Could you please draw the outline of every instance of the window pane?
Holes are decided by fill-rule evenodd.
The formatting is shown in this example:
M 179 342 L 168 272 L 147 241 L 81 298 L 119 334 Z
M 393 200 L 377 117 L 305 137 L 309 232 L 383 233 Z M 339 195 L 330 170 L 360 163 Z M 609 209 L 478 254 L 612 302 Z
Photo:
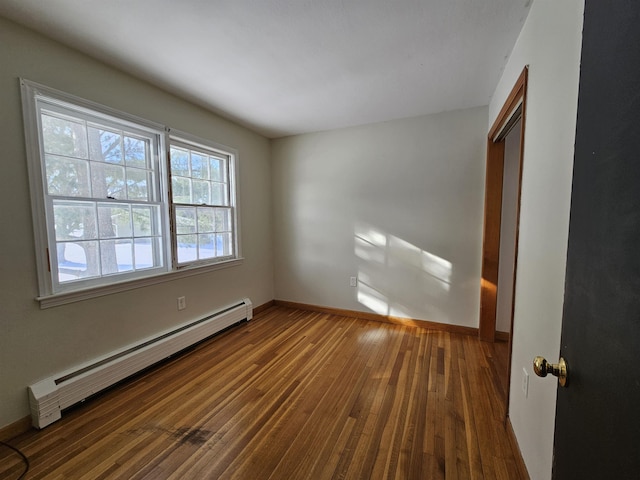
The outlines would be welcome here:
M 197 209 L 197 227 L 198 225 L 197 232 L 201 233 L 215 232 L 214 209 L 212 208 L 201 207 Z
M 149 185 L 152 185 L 151 173 L 146 170 L 142 170 L 134 168 L 126 168 L 127 186 L 127 199 L 144 200 L 149 200 Z
M 121 136 L 119 133 L 92 127 L 88 127 L 88 132 L 90 159 L 97 161 L 120 164 L 122 163 L 122 155 Z
M 232 254 L 231 233 L 224 233 L 216 235 L 216 241 L 217 255 L 218 257 L 223 256 L 229 256 Z
M 211 183 L 212 190 L 212 194 L 211 203 L 217 205 L 228 205 L 228 196 L 226 190 L 226 184 L 218 183 Z
M 54 213 L 55 235 L 57 241 L 64 240 L 77 239 L 81 240 L 86 239 L 97 239 L 96 218 L 95 205 L 91 202 L 53 201 L 53 207 Z
M 211 172 L 210 176 L 211 180 L 221 182 L 226 182 L 226 176 L 225 167 L 226 161 L 215 157 L 209 157 L 210 165 L 210 172 Z
M 156 258 L 159 258 L 157 248 L 157 241 L 160 239 L 143 238 L 143 239 L 134 239 L 134 248 L 135 268 L 136 270 L 140 269 L 151 268 L 155 266 Z
M 212 258 L 216 256 L 215 239 L 215 234 L 204 234 L 202 235 L 198 235 L 199 245 L 199 251 L 198 249 L 200 259 Z
M 175 176 L 182 176 L 189 177 L 189 155 L 188 151 L 178 148 L 172 147 L 170 150 L 170 156 L 171 174 Z
M 102 273 L 104 275 L 112 274 L 120 272 L 124 272 L 133 270 L 133 260 L 132 253 L 133 244 L 130 238 L 125 240 L 106 240 L 100 242 Z
M 91 162 L 92 186 L 93 197 L 102 198 L 110 198 L 121 199 L 125 198 L 125 180 L 124 167 L 113 165 L 103 163 Z
M 128 237 L 132 236 L 132 231 L 130 219 L 130 212 L 128 206 L 116 206 L 109 204 L 98 204 L 99 233 L 99 238 L 105 238 Z
M 172 198 L 175 203 L 191 203 L 190 180 L 186 178 L 178 177 L 172 177 Z
M 185 234 L 194 233 L 197 231 L 196 226 L 196 209 L 192 207 L 176 207 L 176 230 L 178 234 Z
M 76 122 L 51 116 L 43 113 L 41 116 L 42 124 L 42 133 L 44 152 L 52 154 L 56 154 L 86 159 L 88 155 L 86 132 L 84 124 L 80 122 Z
M 192 181 L 193 197 L 191 203 L 198 204 L 210 204 L 211 199 L 209 189 L 209 181 L 193 180 Z
M 219 208 L 215 210 L 215 231 L 220 232 L 231 231 L 231 226 L 230 216 L 231 212 L 230 209 L 223 209 Z
M 57 243 L 57 253 L 58 279 L 61 283 L 75 280 L 100 276 L 99 259 L 99 247 L 97 241 L 86 241 L 84 242 L 73 242 Z
M 208 165 L 208 158 L 195 152 L 191 152 L 191 176 L 194 178 L 207 179 L 209 178 Z
M 197 240 L 196 235 L 177 235 L 177 243 L 178 247 L 177 251 L 178 263 L 184 263 L 192 261 L 197 260 Z
M 157 207 L 144 207 L 134 206 L 132 209 L 133 231 L 133 235 L 136 237 L 156 235 L 156 215 L 153 211 L 157 211 Z
M 89 165 L 86 160 L 74 159 L 49 155 L 46 155 L 45 160 L 46 165 L 47 191 L 48 195 L 76 196 L 90 197 L 89 169 Z
M 124 141 L 124 153 L 125 161 L 128 166 L 143 168 L 147 168 L 149 167 L 147 154 L 149 141 L 145 140 L 137 139 L 125 136 Z

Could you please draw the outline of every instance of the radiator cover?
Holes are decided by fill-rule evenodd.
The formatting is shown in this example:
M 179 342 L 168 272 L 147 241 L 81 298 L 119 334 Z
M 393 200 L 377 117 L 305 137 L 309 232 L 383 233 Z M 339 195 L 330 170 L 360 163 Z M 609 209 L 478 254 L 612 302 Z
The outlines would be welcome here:
M 238 303 L 222 309 L 201 319 L 187 323 L 168 331 L 111 353 L 45 379 L 28 387 L 30 406 L 33 426 L 39 429 L 43 428 L 61 418 L 63 410 L 112 385 L 232 325 L 244 320 L 252 320 L 253 309 L 251 300 L 246 298 Z

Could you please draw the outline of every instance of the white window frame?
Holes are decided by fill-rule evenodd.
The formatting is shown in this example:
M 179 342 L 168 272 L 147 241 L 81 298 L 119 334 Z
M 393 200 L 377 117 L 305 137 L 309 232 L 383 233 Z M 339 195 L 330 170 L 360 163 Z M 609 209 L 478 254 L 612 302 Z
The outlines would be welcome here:
M 170 152 L 171 146 L 187 149 L 198 149 L 204 152 L 209 152 L 215 155 L 223 156 L 228 158 L 227 172 L 229 185 L 229 206 L 231 210 L 232 238 L 233 251 L 230 257 L 215 258 L 208 260 L 197 260 L 187 263 L 179 263 L 177 256 L 177 235 L 175 231 L 176 227 L 173 223 L 175 204 L 171 199 L 171 212 L 172 232 L 173 256 L 172 260 L 177 269 L 191 268 L 206 264 L 224 263 L 240 256 L 238 194 L 237 187 L 238 151 L 214 142 L 203 139 L 182 131 L 171 129 L 169 133 L 169 145 L 166 151 Z M 171 178 L 170 153 L 167 153 L 168 163 L 167 167 L 169 183 Z
M 238 154 L 236 150 L 223 145 L 196 137 L 185 132 L 172 131 L 169 127 L 92 102 L 25 79 L 20 79 L 22 93 L 23 115 L 31 200 L 39 294 L 37 298 L 42 309 L 151 285 L 241 264 L 243 260 L 240 247 L 239 210 L 237 177 Z M 157 158 L 151 160 L 155 162 L 156 181 L 162 218 L 162 266 L 129 274 L 119 274 L 63 284 L 53 277 L 56 269 L 50 267 L 49 250 L 55 243 L 53 224 L 53 213 L 46 208 L 46 178 L 44 174 L 44 159 L 42 150 L 39 102 L 69 108 L 79 113 L 108 122 L 112 119 L 122 125 L 157 136 Z M 229 157 L 230 200 L 233 213 L 233 227 L 234 257 L 177 266 L 175 250 L 175 235 L 171 219 L 172 201 L 170 195 L 169 146 L 172 139 L 213 150 Z

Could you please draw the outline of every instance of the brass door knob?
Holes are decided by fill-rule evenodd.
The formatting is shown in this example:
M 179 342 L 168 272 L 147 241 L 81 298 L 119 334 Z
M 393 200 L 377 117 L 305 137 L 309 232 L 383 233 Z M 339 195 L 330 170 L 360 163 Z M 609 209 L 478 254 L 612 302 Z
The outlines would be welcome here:
M 562 387 L 566 387 L 568 383 L 568 373 L 566 361 L 561 357 L 559 360 L 558 364 L 551 364 L 547 362 L 545 358 L 541 356 L 536 356 L 533 362 L 533 369 L 536 375 L 540 377 L 546 377 L 548 373 L 558 377 L 558 382 Z

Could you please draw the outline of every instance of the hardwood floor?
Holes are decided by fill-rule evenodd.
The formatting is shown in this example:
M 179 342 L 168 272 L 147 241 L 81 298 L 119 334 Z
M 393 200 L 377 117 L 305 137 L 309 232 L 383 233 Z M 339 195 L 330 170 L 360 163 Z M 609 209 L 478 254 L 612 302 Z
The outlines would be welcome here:
M 64 414 L 62 419 L 41 431 L 32 430 L 13 439 L 10 443 L 25 453 L 31 465 L 26 478 L 77 479 L 352 479 L 522 479 L 504 426 L 503 385 L 497 377 L 507 343 L 487 344 L 470 336 L 275 307 L 179 356 L 122 384 Z M 0 446 L 0 478 L 18 478 L 24 465 L 16 454 Z

